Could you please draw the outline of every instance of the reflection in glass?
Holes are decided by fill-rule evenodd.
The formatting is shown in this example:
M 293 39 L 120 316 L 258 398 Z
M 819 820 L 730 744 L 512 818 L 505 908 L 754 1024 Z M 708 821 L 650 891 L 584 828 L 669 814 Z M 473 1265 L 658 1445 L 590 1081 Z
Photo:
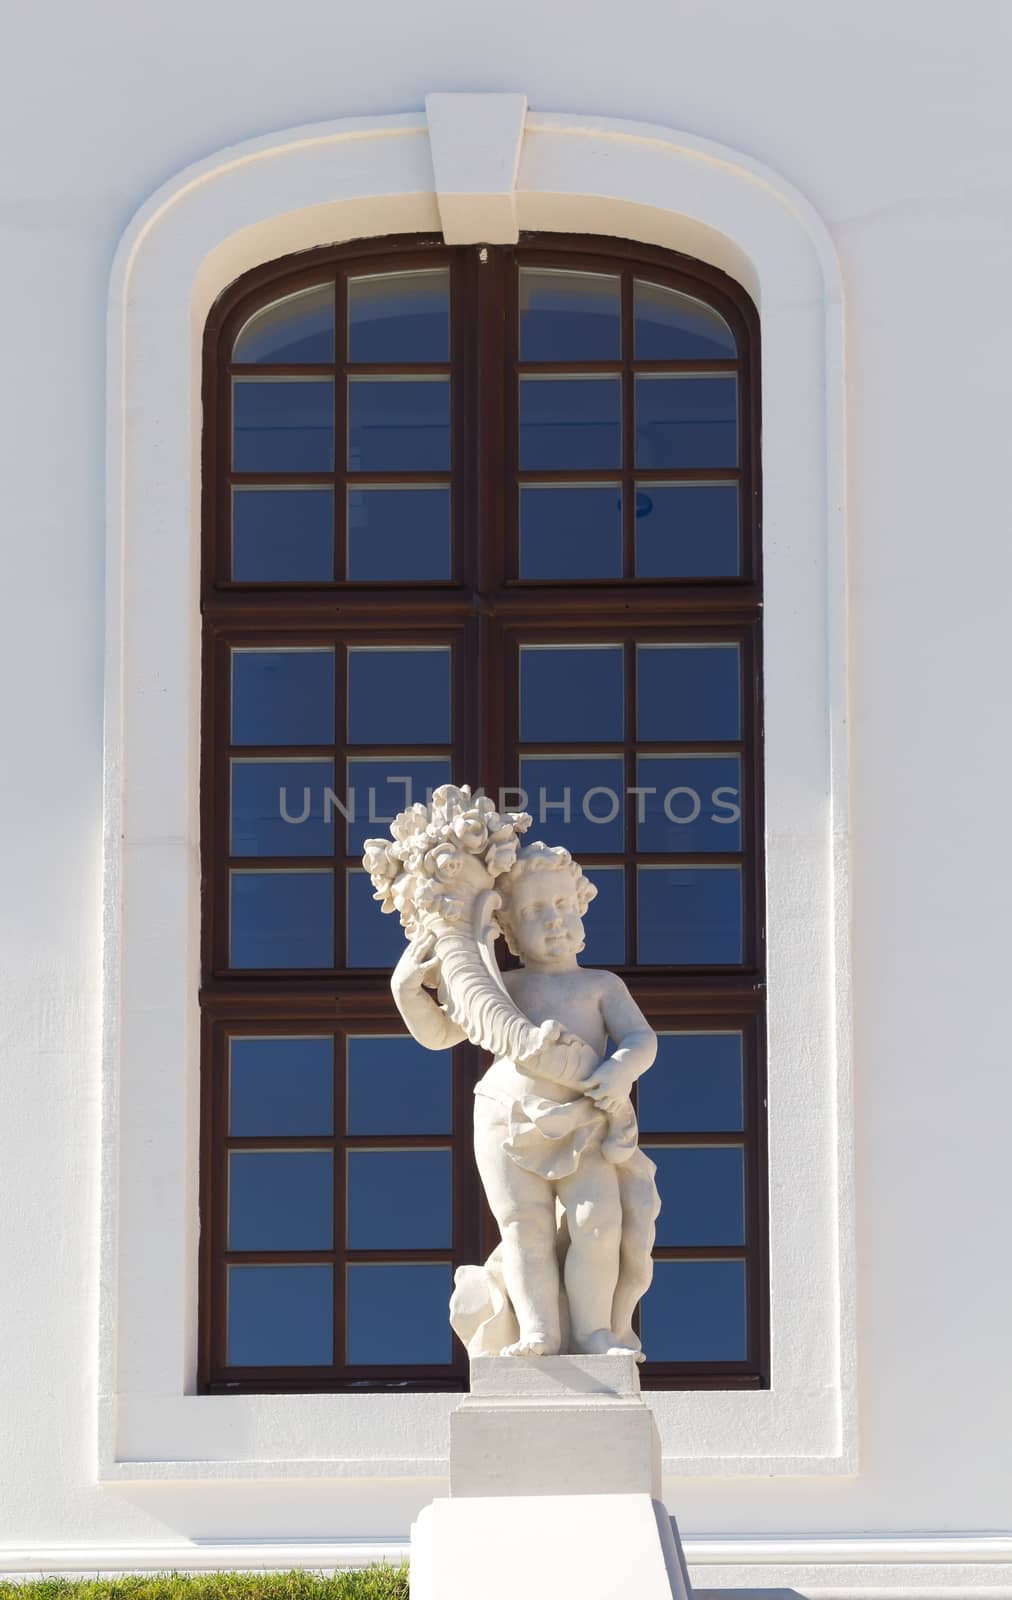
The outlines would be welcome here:
M 622 645 L 551 645 L 522 645 L 520 652 L 520 738 L 534 742 L 570 743 L 622 739 L 624 726 L 624 678 Z
M 227 1361 L 230 1366 L 329 1366 L 333 1358 L 333 1270 L 329 1265 L 229 1265 L 228 1270 L 228 1326 Z
M 521 377 L 520 382 L 520 467 L 525 470 L 602 469 L 621 465 L 621 382 L 618 377 Z
M 232 743 L 238 745 L 325 745 L 334 743 L 334 653 L 332 649 L 232 649 Z
M 450 698 L 450 648 L 445 646 L 427 647 L 352 647 L 348 653 L 348 739 L 352 744 L 445 744 L 450 742 L 451 717 Z
M 230 966 L 234 968 L 266 969 L 277 968 L 328 968 L 334 965 L 333 929 L 334 909 L 333 872 L 306 870 L 278 871 L 233 870 L 230 874 Z
M 237 471 L 262 473 L 281 472 L 326 472 L 334 470 L 334 404 L 333 381 L 325 378 L 233 378 L 233 468 Z
M 449 271 L 445 268 L 378 274 L 348 278 L 348 359 L 354 363 L 435 363 L 449 361 Z
M 665 756 L 640 756 L 637 766 L 637 786 L 643 791 L 637 829 L 637 848 L 643 852 L 660 853 L 729 852 L 741 849 L 741 789 L 740 758 L 735 755 L 688 754 Z
M 334 766 L 332 760 L 268 760 L 236 759 L 231 760 L 231 854 L 238 856 L 327 856 L 333 853 L 333 819 L 330 795 L 334 782 Z
M 451 780 L 450 760 L 442 757 L 426 758 L 391 755 L 379 757 L 355 757 L 348 761 L 348 781 L 346 803 L 349 813 L 347 828 L 348 852 L 352 855 L 361 855 L 366 839 L 385 832 L 398 813 L 415 803 L 427 803 L 432 790 Z
M 257 311 L 244 323 L 235 340 L 232 359 L 236 363 L 273 363 L 284 364 L 327 363 L 334 361 L 334 289 L 331 283 L 300 290 L 274 301 Z
M 737 577 L 739 570 L 739 497 L 736 483 L 686 483 L 661 485 L 640 481 L 636 486 L 636 576 L 645 578 L 664 577 Z
M 647 965 L 735 965 L 743 960 L 741 867 L 730 865 L 681 867 L 645 866 L 638 867 L 638 963 Z
M 733 376 L 699 376 L 691 375 L 641 375 L 636 378 L 636 466 L 643 468 L 700 468 L 735 467 L 738 459 L 736 380 Z
M 740 681 L 739 650 L 737 644 L 700 644 L 637 645 L 637 733 L 641 740 L 737 740 L 740 735 Z
M 520 357 L 522 361 L 592 361 L 620 359 L 621 349 L 620 308 L 620 280 L 618 276 L 542 268 L 520 268 L 519 281 Z
M 230 1038 L 229 1045 L 229 1135 L 237 1137 L 325 1135 L 333 1132 L 333 1039 L 330 1035 L 288 1037 L 274 1036 Z
M 369 877 L 362 869 L 350 869 L 347 873 L 347 950 L 346 963 L 348 967 L 376 967 L 390 969 L 395 966 L 404 950 L 404 935 L 397 916 L 384 914 L 373 897 L 373 888 Z
M 436 1249 L 452 1245 L 451 1193 L 452 1159 L 449 1149 L 350 1150 L 347 1157 L 348 1209 L 348 1249 Z
M 448 1364 L 452 1359 L 448 1304 L 453 1285 L 451 1266 L 447 1263 L 356 1264 L 347 1268 L 347 1359 L 350 1364 L 409 1365 Z
M 353 1135 L 450 1133 L 452 1126 L 451 1087 L 452 1051 L 428 1051 L 408 1035 L 349 1035 L 347 1041 L 347 1109 L 348 1133 Z
M 634 294 L 635 359 L 640 360 L 734 360 L 737 355 L 736 341 L 730 327 L 721 315 L 706 303 L 663 285 L 635 279 Z
M 257 487 L 234 487 L 232 497 L 232 579 L 237 582 L 324 582 L 333 578 L 333 490 L 328 487 Z
M 520 577 L 527 579 L 584 579 L 621 577 L 623 569 L 621 491 L 618 483 L 605 485 L 552 485 L 522 486 L 520 492 Z
M 348 493 L 347 578 L 351 581 L 378 581 L 397 582 L 446 579 L 451 575 L 450 533 L 450 488 L 441 486 L 395 486 L 391 487 L 350 487 Z
M 619 966 L 625 964 L 626 950 L 625 913 L 625 870 L 621 867 L 595 867 L 584 867 L 585 875 L 597 886 L 598 894 L 590 905 L 584 920 L 586 936 L 586 947 L 579 959 L 582 965 Z
M 659 1362 L 741 1361 L 747 1354 L 745 1263 L 735 1261 L 655 1261 L 653 1281 L 641 1305 L 641 1335 L 647 1360 Z
M 520 784 L 528 796 L 524 807 L 534 818 L 536 838 L 545 830 L 554 844 L 562 845 L 576 853 L 622 852 L 624 845 L 624 761 L 620 755 L 525 756 L 520 762 Z
M 348 389 L 348 466 L 351 471 L 382 472 L 448 471 L 450 464 L 450 389 L 448 377 L 372 377 L 350 379 Z
M 229 1152 L 228 1203 L 228 1249 L 237 1251 L 326 1250 L 333 1247 L 333 1156 L 331 1151 L 247 1150 Z
M 738 1032 L 690 1033 L 661 1032 L 658 1036 L 658 1052 L 653 1067 L 637 1081 L 638 1117 L 641 1131 L 697 1132 L 740 1131 L 743 1127 L 743 1082 L 742 1037 Z
M 657 1246 L 728 1246 L 745 1244 L 744 1190 L 744 1154 L 741 1147 L 668 1147 L 643 1144 L 644 1153 L 657 1165 L 657 1183 L 662 1205 L 657 1225 Z

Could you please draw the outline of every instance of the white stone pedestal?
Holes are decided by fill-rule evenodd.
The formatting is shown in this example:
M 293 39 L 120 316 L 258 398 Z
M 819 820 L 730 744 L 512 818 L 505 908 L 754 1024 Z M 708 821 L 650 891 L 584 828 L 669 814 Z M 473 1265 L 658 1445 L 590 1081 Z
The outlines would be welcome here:
M 471 1391 L 450 1418 L 450 1497 L 428 1505 L 411 1531 L 411 1600 L 616 1600 L 624 1594 L 643 1600 L 688 1600 L 689 1586 L 677 1533 L 660 1500 L 660 1451 L 654 1417 L 641 1398 L 636 1363 L 631 1356 L 481 1357 L 471 1362 Z

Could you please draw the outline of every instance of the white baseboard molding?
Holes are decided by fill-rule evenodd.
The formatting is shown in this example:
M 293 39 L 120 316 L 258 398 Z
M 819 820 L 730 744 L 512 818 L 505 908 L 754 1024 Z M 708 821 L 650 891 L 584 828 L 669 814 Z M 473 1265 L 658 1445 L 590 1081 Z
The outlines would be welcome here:
M 696 1596 L 778 1594 L 777 1600 L 788 1600 L 791 1595 L 823 1600 L 955 1600 L 980 1594 L 990 1600 L 1012 1600 L 1012 1534 L 862 1536 L 685 1538 L 684 1549 Z M 409 1558 L 406 1537 L 366 1540 L 226 1542 L 0 1545 L 0 1571 L 8 1580 L 49 1574 L 89 1576 L 140 1572 L 242 1570 L 275 1571 L 298 1567 L 327 1571 L 351 1569 L 385 1561 L 397 1566 Z

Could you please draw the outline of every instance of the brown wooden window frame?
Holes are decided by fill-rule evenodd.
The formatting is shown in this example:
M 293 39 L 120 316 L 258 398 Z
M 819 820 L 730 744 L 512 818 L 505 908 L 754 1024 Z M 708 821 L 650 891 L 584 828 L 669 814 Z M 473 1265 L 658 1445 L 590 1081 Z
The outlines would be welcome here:
M 453 781 L 481 782 L 490 794 L 518 782 L 516 650 L 523 641 L 737 640 L 742 644 L 743 772 L 744 962 L 734 969 L 623 967 L 621 972 L 656 1028 L 742 1029 L 744 1044 L 744 1133 L 644 1134 L 647 1145 L 744 1144 L 747 1230 L 744 1247 L 658 1247 L 656 1259 L 745 1259 L 749 1358 L 741 1362 L 647 1363 L 645 1388 L 766 1388 L 769 1372 L 762 768 L 759 324 L 746 292 L 716 269 L 669 252 L 616 240 L 535 234 L 513 247 L 446 247 L 440 239 L 412 235 L 312 251 L 255 269 L 229 288 L 210 313 L 204 340 L 201 833 L 202 933 L 202 1083 L 199 1385 L 202 1392 L 302 1392 L 377 1389 L 463 1389 L 467 1380 L 466 1354 L 455 1339 L 451 1367 L 229 1368 L 225 1360 L 226 1174 L 229 1148 L 331 1148 L 335 1155 L 335 1235 L 333 1251 L 277 1256 L 334 1263 L 335 1328 L 344 1314 L 344 1260 L 383 1259 L 383 1253 L 341 1251 L 345 1154 L 350 1148 L 396 1144 L 396 1138 L 351 1138 L 344 1128 L 343 1060 L 337 1052 L 334 1135 L 299 1139 L 228 1139 L 225 1120 L 228 1039 L 249 1033 L 400 1032 L 385 970 L 342 968 L 341 883 L 358 858 L 347 854 L 343 828 L 335 829 L 335 971 L 235 973 L 227 966 L 229 650 L 234 645 L 335 645 L 339 686 L 342 653 L 350 643 L 453 641 L 462 669 L 453 673 Z M 282 294 L 332 280 L 336 287 L 337 348 L 332 366 L 270 368 L 277 375 L 334 372 L 337 440 L 344 436 L 346 276 L 438 266 L 451 269 L 451 362 L 437 368 L 398 362 L 353 370 L 450 373 L 452 473 L 437 475 L 451 482 L 453 577 L 400 584 L 344 582 L 346 470 L 339 450 L 333 473 L 314 476 L 335 487 L 334 581 L 315 583 L 238 584 L 229 578 L 231 486 L 256 476 L 231 472 L 230 379 L 232 343 L 247 317 Z M 623 377 L 623 467 L 597 476 L 622 483 L 624 579 L 532 580 L 518 578 L 517 405 L 517 270 L 519 265 L 621 273 L 622 359 L 578 366 Z M 680 363 L 632 361 L 632 276 L 644 275 L 713 305 L 737 335 L 739 360 L 685 364 L 739 373 L 739 468 L 648 472 L 651 481 L 740 480 L 741 568 L 737 578 L 669 580 L 633 578 L 633 373 L 678 370 Z M 455 1265 L 482 1260 L 496 1238 L 471 1157 L 471 1090 L 482 1067 L 477 1050 L 462 1044 L 453 1054 L 453 1133 L 427 1141 L 455 1147 L 453 1249 L 433 1253 Z M 636 853 L 632 805 L 623 856 L 593 856 L 594 866 L 622 860 L 626 867 L 627 940 L 635 927 Z M 334 781 L 341 786 L 347 754 L 341 697 L 338 693 Z M 536 473 L 541 481 L 593 480 L 594 472 Z M 625 753 L 628 774 L 637 747 L 627 705 Z M 362 472 L 363 481 L 382 482 L 384 473 Z

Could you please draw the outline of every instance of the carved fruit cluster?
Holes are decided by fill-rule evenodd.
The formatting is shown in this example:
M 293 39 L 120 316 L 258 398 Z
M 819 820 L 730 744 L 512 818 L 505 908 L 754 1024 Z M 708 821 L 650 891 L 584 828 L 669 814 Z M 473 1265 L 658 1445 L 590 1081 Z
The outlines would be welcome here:
M 470 787 L 447 784 L 435 789 L 430 805 L 416 803 L 398 815 L 391 826 L 392 840 L 372 839 L 365 842 L 363 862 L 384 913 L 396 911 L 410 939 L 426 918 L 435 915 L 453 923 L 467 919 L 475 890 L 490 884 L 514 865 L 520 841 L 518 837 L 532 825 L 528 813 L 499 812 L 487 796 L 473 796 Z M 465 878 L 470 892 L 463 892 Z

